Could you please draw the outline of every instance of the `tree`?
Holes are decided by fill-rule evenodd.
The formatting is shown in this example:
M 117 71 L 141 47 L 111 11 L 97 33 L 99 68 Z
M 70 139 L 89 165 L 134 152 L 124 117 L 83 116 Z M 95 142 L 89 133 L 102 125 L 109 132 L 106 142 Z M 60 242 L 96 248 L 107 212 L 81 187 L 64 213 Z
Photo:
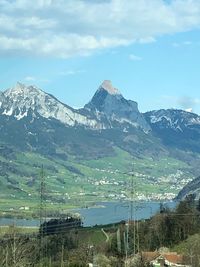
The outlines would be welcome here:
M 64 234 L 62 233 L 65 233 L 71 229 L 82 227 L 82 221 L 80 217 L 75 217 L 70 215 L 66 217 L 68 218 L 51 219 L 50 221 L 44 222 L 44 223 L 40 225 L 39 233 L 43 235 Z
M 111 260 L 104 255 L 103 254 L 99 254 L 95 256 L 94 259 L 95 266 L 104 267 L 111 267 Z
M 11 226 L 8 231 L 4 236 L 0 244 L 0 266 L 4 267 L 23 267 L 28 266 L 34 261 L 33 256 L 33 251 L 35 251 L 36 247 L 36 242 L 31 242 L 31 240 L 27 237 L 25 235 L 23 236 L 18 235 L 18 232 L 16 228 L 17 227 Z
M 200 235 L 198 234 L 194 234 L 196 235 L 191 236 L 186 240 L 179 245 L 178 248 L 179 252 L 184 254 L 186 259 L 186 262 L 187 264 L 192 266 L 193 267 L 199 267 L 200 265 Z
M 200 197 L 198 200 L 197 207 L 196 207 L 198 212 L 200 212 Z

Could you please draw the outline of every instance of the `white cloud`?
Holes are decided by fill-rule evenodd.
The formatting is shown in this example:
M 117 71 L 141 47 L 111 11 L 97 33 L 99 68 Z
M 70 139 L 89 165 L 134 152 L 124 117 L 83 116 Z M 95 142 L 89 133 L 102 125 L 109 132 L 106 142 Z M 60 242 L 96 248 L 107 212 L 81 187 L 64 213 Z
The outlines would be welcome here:
M 192 45 L 192 42 L 190 41 L 184 41 L 183 44 L 187 46 L 190 45 Z
M 30 82 L 35 81 L 37 79 L 35 77 L 31 76 L 26 76 L 24 79 L 25 81 Z
M 58 74 L 61 76 L 67 76 L 79 74 L 87 72 L 84 70 L 66 70 L 68 71 L 63 71 Z
M 187 96 L 181 96 L 183 97 L 179 97 L 177 100 L 177 102 L 181 107 L 182 108 L 184 109 L 193 108 L 198 105 L 200 104 L 200 98 L 195 98 Z
M 182 109 L 189 112 L 197 112 L 199 113 L 200 98 L 196 97 L 184 96 L 178 96 L 166 95 L 162 95 L 160 100 L 160 104 L 165 106 L 166 108 L 166 104 L 170 104 L 171 107 L 176 108 Z
M 135 61 L 141 61 L 142 59 L 142 58 L 133 54 L 130 54 L 129 57 L 130 60 Z
M 175 42 L 171 44 L 173 45 L 172 46 L 176 47 L 180 47 L 180 43 L 176 42 Z
M 187 112 L 188 112 L 192 113 L 193 111 L 193 109 L 192 108 L 188 108 L 184 110 Z
M 49 83 L 50 81 L 51 80 L 44 78 L 40 78 L 32 76 L 27 76 L 23 78 L 24 81 L 30 83 L 35 82 L 38 81 L 36 82 Z
M 196 44 L 191 41 L 184 41 L 182 42 L 174 42 L 172 45 L 172 46 L 177 47 L 188 46 L 192 46 L 190 45 Z
M 152 43 L 156 42 L 156 39 L 152 37 L 144 37 L 146 38 L 141 38 L 139 39 L 139 43 L 143 44 Z
M 200 28 L 200 1 L 192 0 L 174 0 L 167 4 L 164 0 L 103 0 L 99 1 L 95 0 L 91 1 L 85 0 L 37 0 L 33 1 L 27 0 L 0 0 L 0 53 L 5 54 L 30 55 L 47 56 L 65 58 L 78 55 L 85 56 L 90 54 L 97 50 L 102 49 L 128 45 L 135 42 L 142 43 L 154 42 L 158 36 Z

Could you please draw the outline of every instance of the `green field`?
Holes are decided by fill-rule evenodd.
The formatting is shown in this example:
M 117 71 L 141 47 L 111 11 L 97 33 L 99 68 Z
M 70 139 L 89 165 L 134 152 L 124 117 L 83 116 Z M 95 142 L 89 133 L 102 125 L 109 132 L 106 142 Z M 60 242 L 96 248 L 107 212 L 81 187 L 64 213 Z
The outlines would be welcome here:
M 26 214 L 32 216 L 38 216 L 40 198 L 41 166 L 43 166 L 45 174 L 45 195 L 47 208 L 51 214 L 55 213 L 59 210 L 65 213 L 70 209 L 76 207 L 83 207 L 88 205 L 92 205 L 95 201 L 116 201 L 130 198 L 133 190 L 130 189 L 132 183 L 135 193 L 135 198 L 155 198 L 159 194 L 171 193 L 176 194 L 187 181 L 192 178 L 190 166 L 183 162 L 170 157 L 164 157 L 156 160 L 149 157 L 135 158 L 128 153 L 118 148 L 115 148 L 115 156 L 102 158 L 93 160 L 78 160 L 69 155 L 67 161 L 49 158 L 33 153 L 19 153 L 11 160 L 0 156 L 1 165 L 5 167 L 7 175 L 2 175 L 2 171 L 0 178 L 0 196 L 1 216 L 11 213 L 20 214 Z

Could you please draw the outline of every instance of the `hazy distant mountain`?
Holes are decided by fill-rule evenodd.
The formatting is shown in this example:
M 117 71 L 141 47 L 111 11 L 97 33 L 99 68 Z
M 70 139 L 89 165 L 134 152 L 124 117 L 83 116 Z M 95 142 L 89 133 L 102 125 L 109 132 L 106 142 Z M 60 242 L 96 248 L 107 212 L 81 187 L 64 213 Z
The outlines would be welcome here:
M 148 112 L 143 115 L 151 127 L 154 134 L 162 140 L 163 144 L 171 147 L 175 147 L 181 149 L 189 151 L 194 151 L 200 153 L 200 117 L 196 114 L 188 112 L 181 110 L 170 109 L 166 110 L 160 110 Z
M 150 124 L 155 127 L 161 129 L 171 129 L 177 132 L 183 132 L 187 131 L 188 128 L 197 132 L 200 133 L 200 116 L 197 116 L 199 115 L 193 113 L 175 109 L 166 109 L 168 110 L 161 109 L 163 110 L 152 111 L 145 113 L 145 117 Z

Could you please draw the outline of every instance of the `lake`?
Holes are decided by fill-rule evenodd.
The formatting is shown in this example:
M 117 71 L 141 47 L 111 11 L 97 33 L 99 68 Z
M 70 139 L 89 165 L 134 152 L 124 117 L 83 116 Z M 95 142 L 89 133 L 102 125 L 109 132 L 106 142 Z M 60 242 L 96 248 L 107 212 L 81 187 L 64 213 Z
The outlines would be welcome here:
M 126 202 L 99 202 L 101 203 L 96 203 L 96 207 L 85 208 L 74 210 L 76 212 L 80 213 L 83 218 L 84 227 L 85 226 L 91 226 L 105 224 L 115 223 L 123 220 L 127 220 L 131 218 L 131 210 L 130 203 Z M 160 202 L 137 202 L 134 209 L 134 205 L 132 211 L 132 218 L 139 219 L 139 220 L 143 219 L 147 219 L 149 218 L 157 212 L 159 211 L 160 207 Z M 164 205 L 170 208 L 174 208 L 177 204 L 174 202 L 166 202 Z
M 100 225 L 114 223 L 124 220 L 130 219 L 132 213 L 132 218 L 139 219 L 139 220 L 143 219 L 147 219 L 159 211 L 160 206 L 160 202 L 149 202 L 138 202 L 133 206 L 132 210 L 129 202 L 97 202 L 95 206 L 93 207 L 77 209 L 71 211 L 75 213 L 79 213 L 83 219 L 83 224 L 85 227 L 88 226 Z M 30 227 L 39 226 L 39 220 L 35 219 L 30 220 L 22 219 L 4 218 L 0 218 L 0 226 L 9 225 L 23 226 Z M 177 204 L 174 202 L 165 202 L 164 205 L 170 208 L 174 208 Z

